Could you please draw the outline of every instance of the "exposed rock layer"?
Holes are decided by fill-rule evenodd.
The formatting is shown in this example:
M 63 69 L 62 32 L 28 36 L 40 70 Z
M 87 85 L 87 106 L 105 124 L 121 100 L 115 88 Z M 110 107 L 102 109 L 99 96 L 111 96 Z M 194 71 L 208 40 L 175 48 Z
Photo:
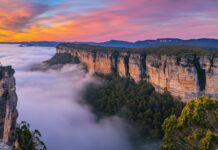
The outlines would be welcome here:
M 12 144 L 15 140 L 15 135 L 16 121 L 18 114 L 16 107 L 17 105 L 17 98 L 15 85 L 14 70 L 11 66 L 5 67 L 0 66 L 0 139 L 2 139 L 3 143 L 10 144 Z
M 62 44 L 57 47 L 57 54 L 61 54 L 66 53 L 71 54 L 74 58 L 78 58 L 82 63 L 86 64 L 88 70 L 92 73 L 96 72 L 97 73 L 110 74 L 108 73 L 116 72 L 123 77 L 130 77 L 137 82 L 143 80 L 147 80 L 159 91 L 167 90 L 171 92 L 172 95 L 181 97 L 184 101 L 188 100 L 192 98 L 196 98 L 201 95 L 204 94 L 218 98 L 218 58 L 210 56 L 198 56 L 194 54 L 190 54 L 181 56 L 171 56 L 161 55 L 163 56 L 149 55 L 135 52 L 129 53 L 131 52 L 103 51 L 95 51 L 91 50 L 75 49 L 71 47 L 66 46 Z

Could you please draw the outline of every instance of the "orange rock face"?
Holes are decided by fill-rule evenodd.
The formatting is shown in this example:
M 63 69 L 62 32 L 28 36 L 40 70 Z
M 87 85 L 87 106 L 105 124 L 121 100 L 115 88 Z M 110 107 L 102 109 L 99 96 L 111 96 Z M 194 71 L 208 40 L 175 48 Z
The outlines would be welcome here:
M 140 62 L 141 64 L 140 59 L 140 54 L 131 54 L 129 58 L 129 71 L 130 77 L 136 81 L 137 82 L 141 80 L 141 73 Z
M 181 97 L 185 100 L 189 99 L 191 97 L 196 97 L 198 93 L 197 80 L 196 72 L 194 67 L 193 66 L 187 67 L 182 67 L 181 65 L 177 65 L 176 62 L 176 58 L 163 56 L 160 58 L 155 57 L 151 56 L 148 56 L 146 63 L 147 65 L 147 69 L 148 81 L 153 84 L 156 88 L 156 89 L 161 91 L 166 89 L 172 93 L 172 95 Z M 185 64 L 185 59 L 184 62 L 180 62 Z
M 86 65 L 88 70 L 90 73 L 94 73 L 95 71 L 95 61 L 92 53 L 91 52 L 79 51 L 73 56 L 77 56 L 81 59 L 79 60 Z
M 212 58 L 205 57 L 207 58 L 201 58 L 201 67 L 202 65 L 206 72 L 206 77 L 205 94 L 206 94 L 210 96 L 218 98 L 218 58 L 213 58 L 213 64 L 211 64 L 211 62 Z
M 62 49 L 57 49 L 57 53 L 62 53 L 67 52 L 74 56 L 78 56 L 80 58 L 81 62 L 87 65 L 89 71 L 93 73 L 96 72 L 105 74 L 109 74 L 112 72 L 112 68 L 117 71 L 120 76 L 123 77 L 129 76 L 137 82 L 141 80 L 146 80 L 150 82 L 158 91 L 168 90 L 172 95 L 181 97 L 185 101 L 186 101 L 192 98 L 197 98 L 199 95 L 204 94 L 216 97 L 218 98 L 218 58 L 212 58 L 208 56 L 196 57 L 194 55 L 182 56 L 179 60 L 177 56 L 159 56 L 149 55 L 145 57 L 138 53 L 132 53 L 122 52 L 117 55 L 116 64 L 111 60 L 115 60 L 110 52 L 103 52 L 99 51 L 95 53 L 92 51 L 78 50 L 66 48 L 60 48 Z
M 111 67 L 111 63 L 110 54 L 104 53 L 97 53 L 95 64 L 95 72 L 99 73 L 108 74 L 112 73 Z
M 128 71 L 125 64 L 125 58 L 129 56 L 128 55 L 127 53 L 121 53 L 118 60 L 118 74 L 122 77 L 126 77 L 126 76 L 128 72 Z

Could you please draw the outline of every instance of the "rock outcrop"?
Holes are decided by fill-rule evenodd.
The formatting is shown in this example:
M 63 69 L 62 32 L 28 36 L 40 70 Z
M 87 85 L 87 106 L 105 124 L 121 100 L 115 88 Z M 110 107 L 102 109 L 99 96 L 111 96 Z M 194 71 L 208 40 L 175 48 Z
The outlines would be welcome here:
M 15 85 L 14 70 L 11 66 L 4 67 L 0 66 L 0 139 L 2 139 L 2 142 L 6 144 L 13 144 L 13 143 L 15 140 L 16 118 L 17 120 L 18 113 L 16 108 L 17 104 L 17 98 Z
M 218 58 L 214 56 L 205 55 L 187 54 L 181 56 L 173 55 L 169 55 L 161 54 L 163 55 L 148 54 L 140 52 L 135 51 L 109 50 L 98 50 L 90 49 L 76 48 L 67 44 L 60 44 L 57 48 L 57 54 L 61 54 L 65 53 L 69 54 L 75 58 L 79 59 L 82 63 L 86 64 L 88 70 L 92 73 L 99 73 L 108 74 L 114 72 L 118 74 L 123 77 L 130 77 L 137 82 L 142 80 L 146 80 L 150 82 L 158 91 L 168 90 L 172 95 L 180 97 L 185 101 L 199 96 L 204 94 L 218 98 Z

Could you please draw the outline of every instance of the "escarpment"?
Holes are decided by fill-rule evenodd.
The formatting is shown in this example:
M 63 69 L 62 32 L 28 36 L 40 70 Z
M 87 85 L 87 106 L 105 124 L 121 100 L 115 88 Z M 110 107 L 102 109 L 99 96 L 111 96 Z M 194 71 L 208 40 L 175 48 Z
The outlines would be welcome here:
M 18 113 L 16 108 L 17 104 L 17 98 L 15 85 L 14 70 L 11 66 L 7 66 L 7 67 L 0 66 L 0 139 L 1 139 L 3 143 L 11 145 L 12 144 L 15 142 L 15 138 L 16 138 L 15 134 L 16 124 L 16 120 L 18 116 Z
M 172 52 L 173 50 L 166 53 L 164 52 L 167 50 L 159 51 L 155 54 L 154 52 L 145 50 L 141 51 L 118 48 L 110 48 L 90 46 L 77 46 L 73 44 L 60 44 L 57 48 L 57 54 L 64 54 L 66 53 L 78 59 L 87 66 L 88 71 L 92 73 L 104 73 L 102 74 L 117 73 L 123 77 L 129 77 L 133 79 L 137 82 L 144 80 L 148 81 L 154 86 L 156 90 L 161 92 L 167 89 L 172 95 L 180 97 L 185 101 L 192 98 L 196 98 L 201 95 L 206 95 L 218 98 L 218 57 L 212 53 L 198 50 L 191 50 L 191 52 L 187 51 L 183 48 L 179 54 L 178 51 Z

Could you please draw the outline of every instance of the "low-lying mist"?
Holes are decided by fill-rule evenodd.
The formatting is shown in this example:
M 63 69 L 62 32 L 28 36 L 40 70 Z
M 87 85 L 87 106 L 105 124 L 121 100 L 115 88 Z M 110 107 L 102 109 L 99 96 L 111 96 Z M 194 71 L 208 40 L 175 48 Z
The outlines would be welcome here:
M 30 71 L 31 66 L 42 62 L 49 59 L 49 58 L 56 53 L 54 48 L 37 47 L 20 47 L 17 45 L 0 45 L 0 60 L 3 65 L 12 65 L 16 72 L 15 76 L 17 84 L 18 104 L 19 117 L 17 122 L 24 121 L 28 121 L 33 129 L 39 129 L 49 150 L 131 150 L 131 145 L 129 142 L 125 123 L 120 118 L 116 117 L 104 119 L 99 122 L 97 122 L 94 114 L 90 110 L 89 106 L 80 103 L 82 99 L 82 93 L 87 84 L 97 81 L 90 75 L 85 73 L 80 65 L 66 65 L 62 68 L 57 70 L 37 71 Z

